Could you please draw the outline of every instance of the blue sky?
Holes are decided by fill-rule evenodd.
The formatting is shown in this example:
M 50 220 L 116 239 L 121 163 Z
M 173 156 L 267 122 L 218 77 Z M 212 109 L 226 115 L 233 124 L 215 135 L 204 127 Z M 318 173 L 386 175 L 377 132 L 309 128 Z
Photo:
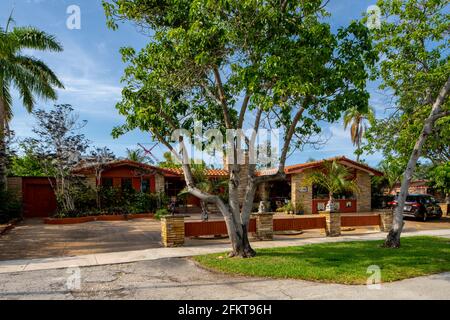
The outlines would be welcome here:
M 152 143 L 149 133 L 135 131 L 115 140 L 111 136 L 111 129 L 123 122 L 123 117 L 118 114 L 114 106 L 121 98 L 121 85 L 120 80 L 125 66 L 122 62 L 118 49 L 123 46 L 131 46 L 138 49 L 144 47 L 149 38 L 139 33 L 132 24 L 122 24 L 118 31 L 110 31 L 106 26 L 101 0 L 2 0 L 0 4 L 0 24 L 4 25 L 13 7 L 16 25 L 32 25 L 56 36 L 64 47 L 64 53 L 29 53 L 44 60 L 62 80 L 67 89 L 59 91 L 57 103 L 72 104 L 82 118 L 89 122 L 83 131 L 94 146 L 107 146 L 119 156 L 124 156 L 127 148 L 136 149 L 138 143 Z M 345 155 L 354 159 L 353 150 L 348 131 L 344 132 L 342 122 L 323 125 L 324 135 L 330 139 L 324 147 L 318 150 L 311 148 L 294 153 L 288 160 L 289 164 L 303 162 L 310 158 L 320 159 L 340 155 Z M 358 19 L 375 0 L 331 0 L 328 9 L 332 15 L 330 21 L 334 28 L 347 24 L 353 19 Z M 14 91 L 14 118 L 11 126 L 19 138 L 31 135 L 31 128 L 34 123 L 33 117 L 26 112 L 17 97 Z M 70 5 L 78 5 L 81 10 L 81 30 L 69 30 L 66 26 L 66 21 L 69 16 L 66 11 Z M 377 91 L 375 84 L 370 84 L 371 104 L 375 107 L 378 117 L 383 117 L 386 105 L 386 98 Z M 375 166 L 381 158 L 379 154 L 362 157 Z M 48 109 L 54 102 L 38 101 L 37 107 Z M 157 158 L 166 150 L 161 146 L 156 148 Z

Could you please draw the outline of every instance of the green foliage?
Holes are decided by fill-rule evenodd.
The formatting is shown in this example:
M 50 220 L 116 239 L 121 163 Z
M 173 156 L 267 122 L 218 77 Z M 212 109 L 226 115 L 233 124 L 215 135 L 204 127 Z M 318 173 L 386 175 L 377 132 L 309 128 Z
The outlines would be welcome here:
M 144 155 L 144 153 L 142 149 L 136 149 L 134 150 L 128 149 L 126 150 L 127 154 L 127 159 L 133 161 L 141 163 L 146 163 L 148 162 L 148 158 Z
M 54 51 L 58 52 L 63 50 L 62 46 L 58 42 L 55 37 L 33 27 L 14 27 L 12 30 L 0 28 L 0 83 L 3 87 L 0 91 L 0 96 L 6 104 L 6 120 L 9 121 L 12 116 L 12 103 L 10 89 L 13 84 L 19 91 L 23 105 L 30 112 L 34 108 L 35 102 L 35 96 L 52 99 L 56 99 L 56 92 L 54 88 L 63 88 L 63 85 L 47 65 L 42 61 L 29 55 L 25 55 L 23 50 L 27 49 L 45 51 Z
M 0 223 L 4 223 L 14 218 L 19 218 L 21 215 L 22 204 L 21 200 L 16 193 L 10 191 L 4 191 L 0 190 Z
M 45 169 L 46 165 L 43 166 L 41 160 L 34 154 L 30 150 L 22 156 L 16 156 L 12 157 L 10 164 L 9 173 L 10 176 L 23 177 L 39 177 L 46 176 L 46 171 Z
M 437 166 L 432 169 L 429 174 L 429 178 L 433 187 L 447 195 L 449 195 L 450 193 L 450 162 L 446 162 L 446 163 Z
M 355 153 L 357 156 L 357 161 L 359 161 L 359 158 L 362 153 L 361 146 L 364 135 L 367 130 L 366 120 L 373 121 L 375 118 L 375 113 L 373 108 L 366 106 L 368 107 L 361 110 L 357 109 L 359 108 L 354 107 L 345 111 L 343 119 L 344 119 L 344 129 L 347 129 L 348 126 L 350 126 L 351 138 L 353 145 L 357 147 Z
M 132 200 L 132 205 L 136 211 L 135 213 L 154 213 L 158 209 L 164 207 L 168 204 L 169 200 L 167 196 L 163 193 L 149 193 L 151 194 L 139 192 L 137 192 Z
M 323 18 L 327 14 L 321 7 L 322 1 L 289 2 L 285 8 L 281 8 L 279 1 L 191 1 L 170 2 L 126 0 L 103 1 L 109 27 L 118 28 L 117 21 L 127 20 L 140 25 L 143 30 L 152 30 L 154 34 L 147 46 L 138 52 L 132 48 L 121 48 L 123 60 L 127 65 L 123 79 L 125 87 L 122 93 L 122 101 L 116 106 L 120 113 L 126 117 L 126 123 L 112 131 L 115 137 L 135 128 L 151 132 L 160 140 L 166 139 L 175 128 L 192 129 L 195 118 L 202 121 L 205 128 L 238 127 L 238 103 L 245 94 L 249 97 L 248 110 L 261 110 L 278 114 L 275 127 L 284 128 L 292 123 L 293 112 L 302 106 L 307 110 L 302 115 L 296 131 L 298 137 L 313 134 L 321 130 L 318 121 L 337 121 L 341 116 L 341 112 L 351 107 L 365 108 L 368 104 L 368 94 L 365 88 L 368 68 L 377 58 L 372 52 L 369 34 L 364 24 L 355 22 L 334 34 Z
M 74 210 L 66 210 L 63 206 L 59 206 L 56 217 L 76 217 L 96 215 L 104 215 L 152 213 L 158 209 L 166 207 L 170 199 L 163 193 L 147 193 L 137 192 L 133 189 L 129 190 L 121 190 L 120 188 L 102 187 L 98 190 L 101 203 L 101 211 L 97 204 L 97 191 L 89 186 L 83 180 L 74 180 L 71 185 L 70 194 L 74 203 Z
M 161 218 L 170 214 L 168 210 L 169 209 L 163 208 L 157 210 L 154 216 L 157 220 L 161 220 Z
M 383 15 L 381 29 L 373 31 L 373 36 L 376 43 L 375 47 L 382 59 L 374 75 L 382 80 L 380 88 L 393 95 L 392 101 L 396 107 L 395 111 L 386 118 L 373 121 L 372 125 L 366 134 L 367 142 L 364 149 L 369 152 L 382 151 L 385 157 L 390 156 L 401 159 L 405 162 L 410 156 L 413 148 L 423 128 L 425 119 L 430 115 L 431 106 L 448 77 L 450 70 L 448 31 L 450 18 L 446 6 L 449 1 L 422 0 L 380 0 L 376 3 L 381 9 Z M 440 163 L 450 160 L 449 148 L 450 144 L 450 116 L 439 119 L 436 123 L 432 133 L 425 142 L 422 155 L 433 162 Z M 449 111 L 448 98 L 442 107 L 442 111 Z
M 0 117 L 0 190 L 6 189 L 6 158 L 3 152 L 7 149 L 5 138 L 6 129 L 13 116 L 13 100 L 11 91 L 13 87 L 18 91 L 20 102 L 25 107 L 28 112 L 32 111 L 36 102 L 36 98 L 51 99 L 57 99 L 56 88 L 63 88 L 63 85 L 50 68 L 41 60 L 30 55 L 33 50 L 44 51 L 62 51 L 62 47 L 54 37 L 44 32 L 32 27 L 12 27 L 14 21 L 10 15 L 5 30 L 0 26 L 0 102 L 1 106 Z
M 100 196 L 102 204 L 102 213 L 117 214 L 147 213 L 151 213 L 167 205 L 168 201 L 168 197 L 163 193 L 148 193 L 137 192 L 134 190 L 122 190 L 119 188 L 102 188 L 100 191 Z
M 280 212 L 283 213 L 285 212 L 289 214 L 297 214 L 303 212 L 304 208 L 303 209 L 303 204 L 299 202 L 295 204 L 290 201 L 283 206 L 276 209 L 276 212 Z
M 394 186 L 401 181 L 402 176 L 406 167 L 406 163 L 405 163 L 400 159 L 389 156 L 378 164 L 378 168 L 384 175 L 380 177 L 377 176 L 372 178 L 372 193 L 383 194 L 382 189 L 387 188 L 389 193 L 393 190 Z
M 348 168 L 340 164 L 335 161 L 325 161 L 323 165 L 323 169 L 312 173 L 307 177 L 307 181 L 313 184 L 315 184 L 326 189 L 329 193 L 331 198 L 340 192 L 351 191 L 349 192 L 359 193 L 359 188 L 357 184 L 354 180 L 350 180 L 351 174 Z
M 159 162 L 158 166 L 162 168 L 172 169 L 181 168 L 181 164 L 177 163 L 174 158 L 171 152 L 166 152 L 163 154 L 164 160 L 164 161 Z

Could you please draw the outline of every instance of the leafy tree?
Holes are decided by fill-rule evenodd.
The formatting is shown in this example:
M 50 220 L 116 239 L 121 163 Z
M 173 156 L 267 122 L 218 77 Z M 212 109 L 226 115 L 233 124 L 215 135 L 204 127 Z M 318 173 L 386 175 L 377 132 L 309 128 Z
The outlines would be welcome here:
M 403 209 L 411 180 L 418 160 L 423 155 L 430 155 L 437 150 L 436 146 L 442 147 L 441 142 L 448 143 L 448 137 L 442 141 L 432 141 L 442 134 L 439 130 L 448 125 L 450 120 L 448 93 L 450 89 L 450 66 L 448 54 L 449 16 L 445 9 L 449 1 L 426 0 L 379 0 L 376 4 L 380 7 L 383 17 L 380 29 L 374 29 L 374 38 L 376 42 L 376 48 L 382 58 L 377 71 L 382 81 L 381 89 L 389 90 L 393 95 L 396 109 L 392 116 L 374 123 L 375 135 L 369 135 L 369 141 L 381 147 L 386 155 L 401 156 L 407 164 L 404 173 L 397 207 L 395 211 L 393 227 L 385 240 L 385 247 L 400 247 L 400 234 L 403 229 Z M 429 153 L 427 148 L 433 148 Z
M 303 138 L 321 132 L 319 121 L 337 121 L 345 110 L 355 106 L 363 110 L 369 104 L 366 88 L 367 70 L 375 61 L 368 30 L 362 23 L 354 22 L 334 33 L 326 20 L 325 4 L 322 0 L 298 1 L 258 1 L 252 0 L 234 1 L 189 1 L 185 0 L 172 2 L 127 0 L 103 1 L 109 27 L 116 29 L 119 21 L 130 21 L 139 25 L 142 31 L 152 33 L 149 44 L 139 52 L 132 48 L 121 48 L 123 59 L 128 65 L 123 78 L 125 84 L 122 101 L 116 106 L 127 122 L 113 131 L 115 137 L 135 128 L 151 132 L 154 138 L 166 146 L 177 159 L 181 160 L 188 191 L 203 201 L 215 204 L 224 216 L 233 250 L 229 256 L 250 257 L 256 255 L 248 240 L 247 232 L 256 189 L 263 182 L 285 178 L 285 162 L 289 152 L 303 144 Z M 221 132 L 249 127 L 258 132 L 263 118 L 276 117 L 270 127 L 282 129 L 284 136 L 278 159 L 279 164 L 272 175 L 255 176 L 256 165 L 242 166 L 237 156 L 241 148 L 238 139 L 230 139 L 225 151 L 230 160 L 228 166 L 229 197 L 227 203 L 217 196 L 199 189 L 193 177 L 185 143 L 194 141 L 178 139 L 183 151 L 178 154 L 169 138 L 174 130 L 183 129 L 193 132 L 194 118 L 202 122 L 204 127 L 217 129 Z M 239 190 L 245 190 L 244 200 L 239 202 Z M 254 140 L 247 137 L 246 142 L 250 149 Z M 248 178 L 246 184 L 240 180 L 243 173 Z M 202 145 L 209 141 L 200 141 Z
M 387 187 L 388 193 L 389 195 L 394 189 L 396 184 L 400 182 L 406 165 L 405 163 L 396 158 L 389 157 L 380 162 L 378 168 L 384 175 L 380 177 L 374 177 L 375 183 L 383 186 Z
M 348 168 L 340 164 L 335 161 L 325 161 L 323 165 L 323 169 L 319 171 L 311 173 L 307 178 L 308 181 L 319 186 L 324 188 L 328 191 L 329 195 L 329 200 L 326 207 L 328 211 L 334 211 L 335 207 L 334 196 L 341 192 L 349 191 L 357 194 L 360 190 L 355 180 L 350 180 L 351 174 Z
M 0 27 L 0 189 L 6 189 L 6 154 L 5 135 L 10 121 L 13 115 L 12 104 L 11 87 L 16 87 L 20 95 L 23 106 L 30 112 L 34 109 L 36 98 L 56 99 L 56 95 L 55 88 L 63 88 L 63 85 L 50 68 L 43 61 L 22 52 L 27 49 L 46 51 L 62 51 L 62 47 L 55 38 L 55 37 L 32 27 L 10 27 L 14 21 L 10 16 L 5 29 Z
M 350 125 L 351 139 L 353 145 L 357 147 L 355 153 L 357 157 L 356 161 L 359 162 L 359 159 L 362 153 L 361 146 L 362 140 L 367 129 L 366 121 L 369 120 L 374 119 L 375 116 L 373 108 L 368 107 L 364 110 L 359 110 L 358 108 L 354 107 L 347 110 L 344 114 L 344 125 L 345 131 Z
M 27 151 L 23 156 L 16 156 L 12 158 L 9 171 L 9 175 L 13 176 L 26 177 L 41 177 L 46 175 L 45 170 L 45 166 L 43 166 L 39 158 L 31 151 Z
M 430 171 L 429 176 L 431 183 L 431 184 L 435 189 L 440 191 L 443 192 L 446 196 L 446 203 L 450 205 L 450 162 L 448 162 L 443 164 L 435 167 Z
M 158 166 L 162 168 L 172 169 L 177 168 L 181 168 L 181 164 L 177 163 L 173 156 L 171 152 L 165 152 L 163 155 L 163 156 L 165 160 L 160 162 L 159 162 Z
M 93 166 L 96 180 L 95 183 L 96 201 L 97 207 L 100 213 L 102 211 L 101 190 L 101 182 L 102 174 L 109 162 L 113 161 L 116 158 L 113 152 L 109 148 L 105 147 L 101 148 L 98 147 L 93 150 L 92 151 L 87 159 L 87 163 Z
M 75 211 L 75 205 L 73 197 L 74 188 L 76 187 L 76 177 L 71 176 L 71 171 L 74 167 L 78 163 L 88 147 L 88 142 L 83 134 L 78 132 L 86 125 L 86 121 L 79 121 L 78 116 L 73 113 L 73 108 L 69 105 L 55 105 L 51 111 L 39 110 L 32 112 L 36 119 L 37 123 L 33 128 L 36 138 L 29 138 L 25 140 L 24 144 L 33 146 L 35 153 L 41 164 L 46 176 L 54 178 L 54 182 L 50 179 L 51 184 L 58 202 L 60 209 L 63 213 L 71 213 Z

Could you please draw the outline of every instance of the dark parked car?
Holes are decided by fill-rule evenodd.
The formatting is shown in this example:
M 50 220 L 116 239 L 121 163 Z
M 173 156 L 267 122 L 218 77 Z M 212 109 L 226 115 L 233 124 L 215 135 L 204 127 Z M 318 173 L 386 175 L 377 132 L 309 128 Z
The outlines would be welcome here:
M 403 214 L 408 217 L 412 217 L 426 221 L 428 218 L 433 217 L 442 218 L 442 211 L 440 207 L 436 201 L 431 195 L 412 194 L 407 196 L 404 208 Z M 397 205 L 397 198 L 395 200 L 389 203 L 392 208 L 395 208 Z

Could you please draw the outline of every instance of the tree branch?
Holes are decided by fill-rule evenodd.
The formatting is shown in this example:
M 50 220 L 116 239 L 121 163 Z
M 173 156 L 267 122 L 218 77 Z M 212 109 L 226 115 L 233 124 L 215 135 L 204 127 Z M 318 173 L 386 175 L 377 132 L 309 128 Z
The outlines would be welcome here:
M 228 107 L 222 81 L 221 78 L 220 73 L 217 67 L 214 67 L 213 70 L 215 78 L 217 89 L 218 87 L 219 96 L 219 100 L 222 107 L 224 116 L 225 124 L 227 129 L 232 129 L 232 124 L 231 119 L 229 113 Z
M 245 116 L 245 115 L 248 105 L 250 99 L 250 95 L 247 93 L 245 96 L 240 112 L 238 124 L 238 129 L 242 129 Z
M 311 96 L 307 96 L 303 102 L 301 106 L 295 115 L 289 128 L 287 131 L 283 148 L 277 173 L 270 175 L 260 176 L 255 178 L 255 183 L 258 184 L 270 181 L 280 180 L 285 178 L 285 171 L 284 173 L 285 164 L 290 144 L 290 143 L 295 132 L 296 127 L 302 116 L 304 111 L 311 100 Z

